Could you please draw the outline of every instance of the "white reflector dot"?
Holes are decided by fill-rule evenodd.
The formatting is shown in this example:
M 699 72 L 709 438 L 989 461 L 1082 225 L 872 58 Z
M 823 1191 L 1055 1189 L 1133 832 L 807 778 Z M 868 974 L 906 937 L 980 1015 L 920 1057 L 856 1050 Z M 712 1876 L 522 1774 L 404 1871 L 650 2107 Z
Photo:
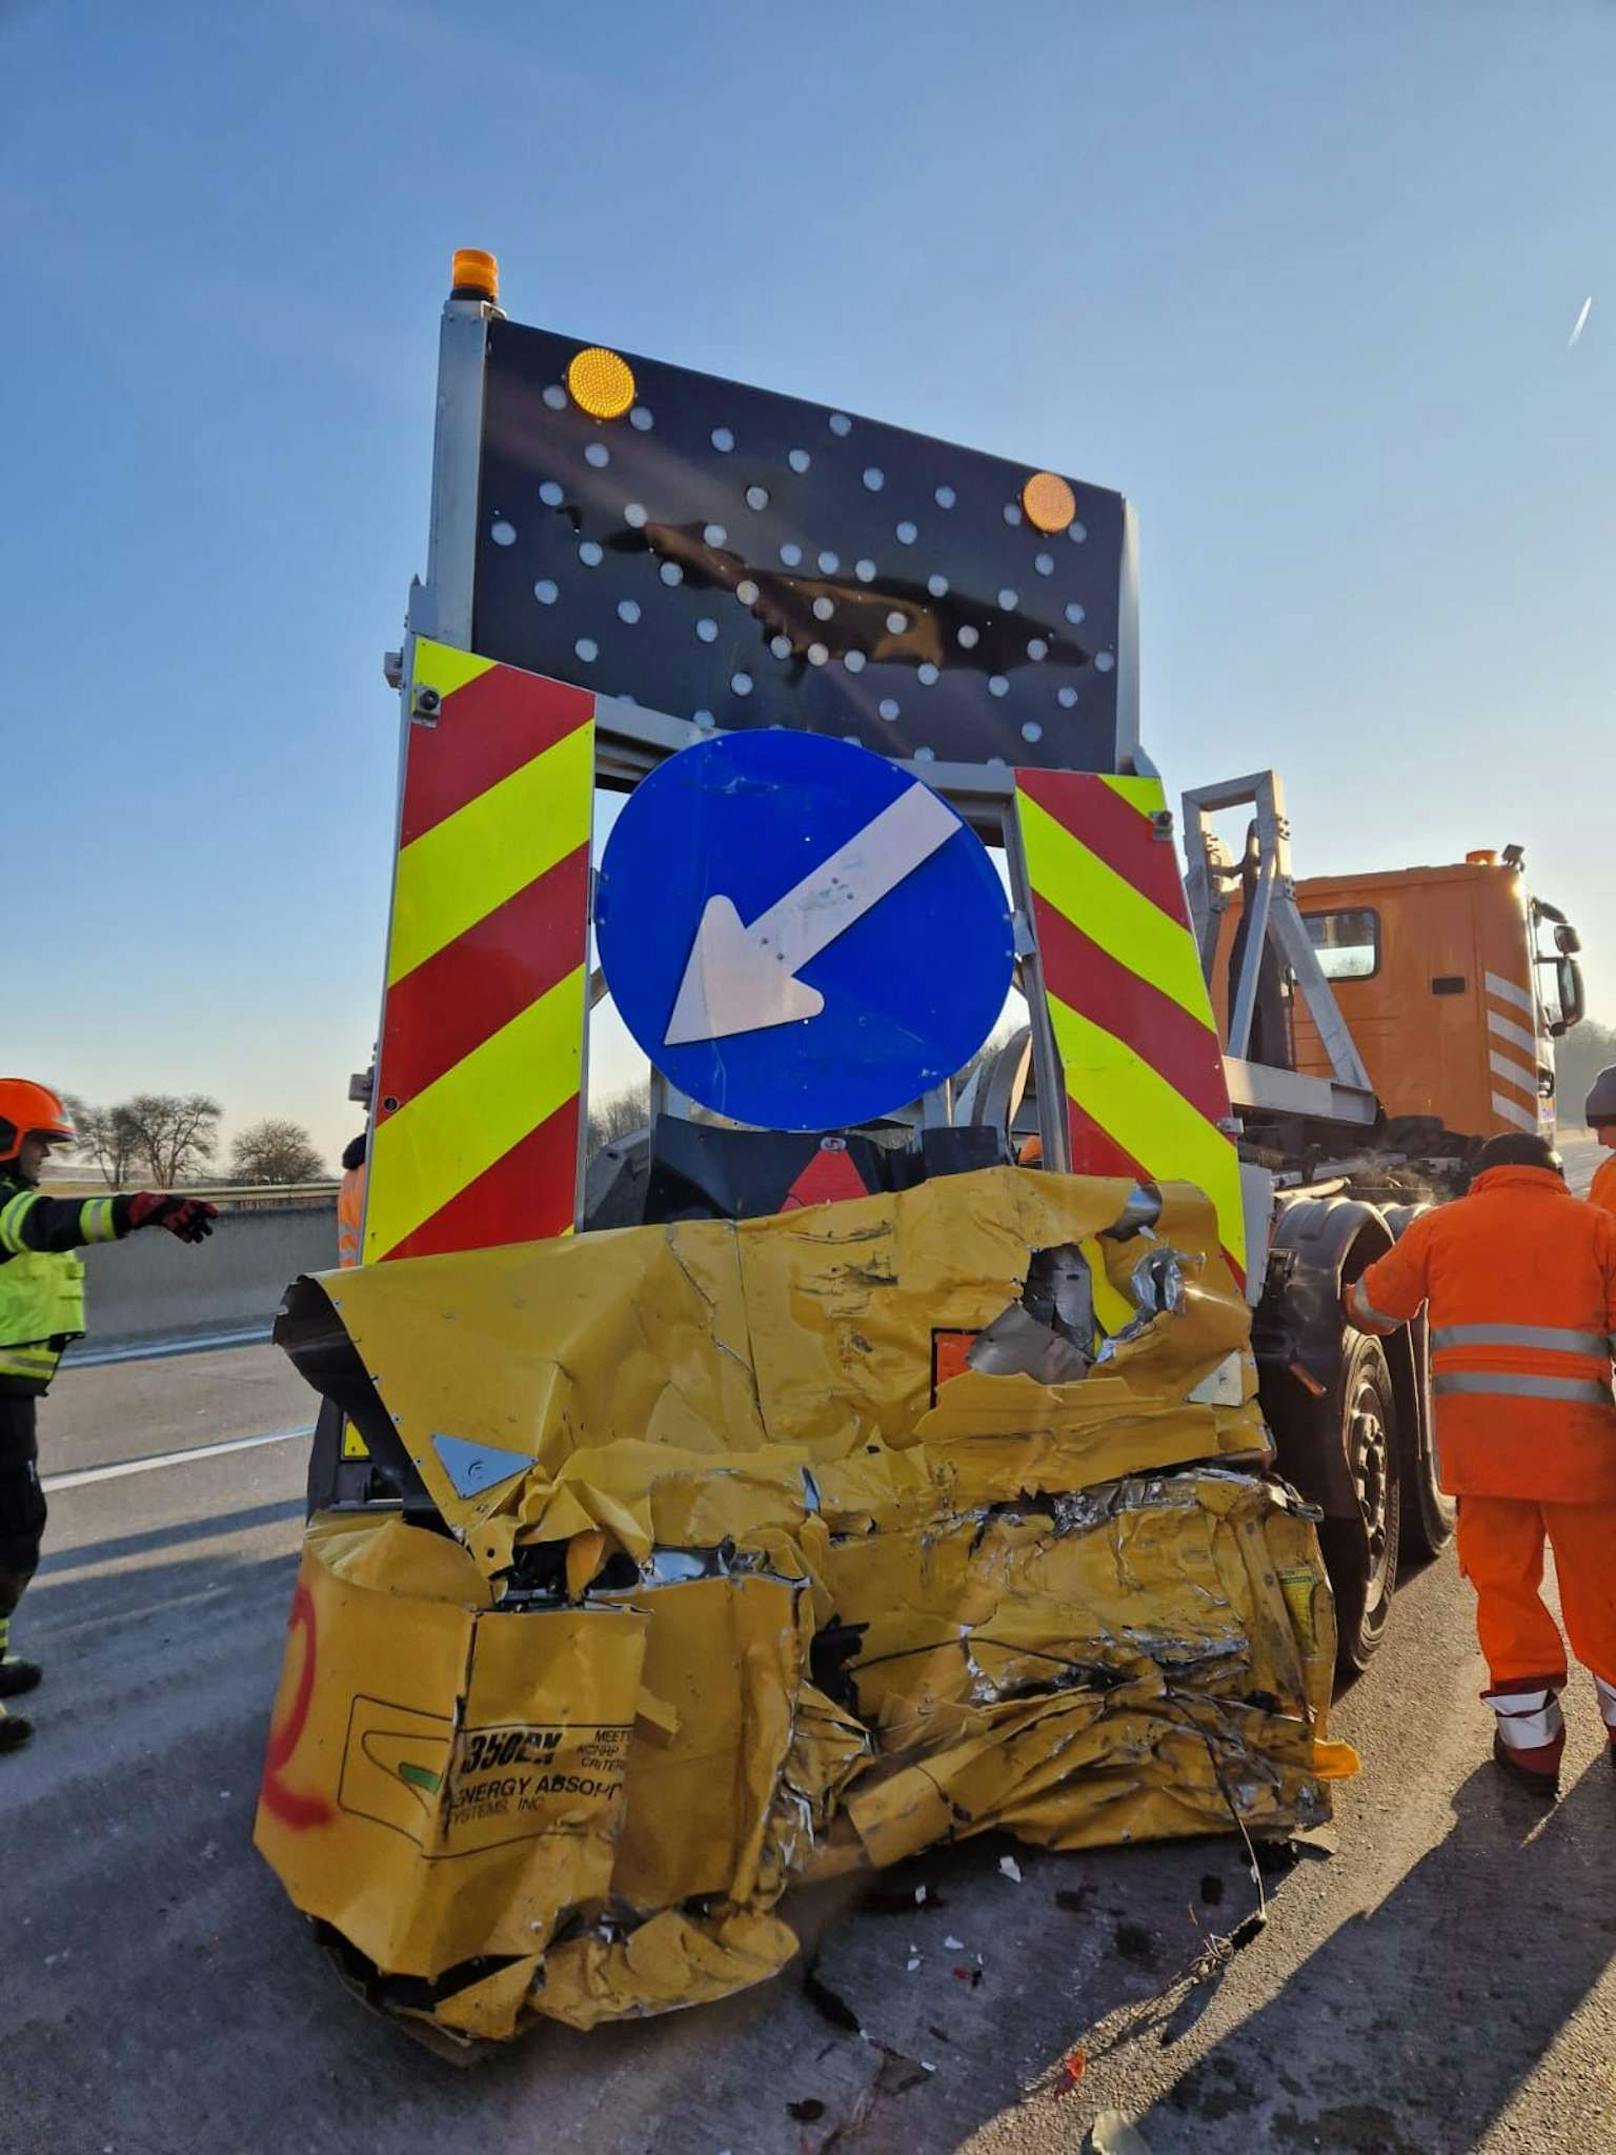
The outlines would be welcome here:
M 991 694 L 997 697 L 1002 697 L 1008 693 L 1009 683 L 1005 676 L 996 674 L 989 678 L 988 686 Z
M 1041 740 L 1043 732 L 1042 725 L 1035 721 L 1027 721 L 1020 727 L 1022 737 L 1030 743 L 1035 743 Z
M 917 670 L 917 677 L 920 683 L 927 686 L 934 685 L 939 678 L 939 669 L 934 663 L 927 661 L 921 663 Z
M 593 663 L 598 656 L 598 645 L 590 638 L 580 638 L 575 642 L 574 650 L 578 659 L 585 663 Z
M 537 581 L 534 586 L 534 595 L 538 602 L 546 606 L 555 604 L 559 596 L 559 588 L 552 579 L 544 578 Z
M 671 561 L 664 561 L 659 568 L 659 575 L 662 582 L 671 587 L 680 585 L 683 580 L 683 569 L 678 563 Z
M 1102 651 L 1096 655 L 1094 662 L 1097 672 L 1108 673 L 1113 670 L 1115 661 L 1112 653 Z
M 862 475 L 864 487 L 873 492 L 880 491 L 884 484 L 884 474 L 879 467 L 870 466 L 866 468 Z
M 490 529 L 490 537 L 495 544 L 505 547 L 514 544 L 517 534 L 514 525 L 505 519 L 499 518 L 492 523 Z
M 954 488 L 945 484 L 936 488 L 934 492 L 934 499 L 939 507 L 945 510 L 953 509 L 957 498 Z
M 782 563 L 789 567 L 797 567 L 802 561 L 802 549 L 794 542 L 785 542 L 780 546 L 779 553 Z
M 795 473 L 802 474 L 807 472 L 811 463 L 810 455 L 806 450 L 795 448 L 788 453 L 788 464 Z
M 641 610 L 637 602 L 631 599 L 624 599 L 618 603 L 617 612 L 620 619 L 627 625 L 637 624 L 641 617 Z
M 695 632 L 699 640 L 709 644 L 717 640 L 718 633 L 718 623 L 709 617 L 702 617 L 695 623 Z
M 829 416 L 828 425 L 833 435 L 844 438 L 851 432 L 851 419 L 843 413 L 835 412 Z
M 610 462 L 610 452 L 603 442 L 591 442 L 585 447 L 585 461 L 596 469 L 606 468 Z
M 813 612 L 816 618 L 822 621 L 828 621 L 833 617 L 835 609 L 833 600 L 823 595 L 813 601 Z
M 733 433 L 726 426 L 713 429 L 710 437 L 713 448 L 721 453 L 729 453 L 734 449 L 735 441 Z
M 903 633 L 909 625 L 908 616 L 901 611 L 893 610 L 886 617 L 886 626 L 889 632 L 895 635 Z
M 647 512 L 643 505 L 637 502 L 630 502 L 624 507 L 624 522 L 633 529 L 642 529 L 647 521 Z
M 900 706 L 896 699 L 888 697 L 881 700 L 878 707 L 880 716 L 887 721 L 895 721 L 900 715 Z
M 598 567 L 603 559 L 603 549 L 597 541 L 587 540 L 579 545 L 578 551 L 579 559 L 586 567 Z
M 539 490 L 540 501 L 550 507 L 560 506 L 564 500 L 564 491 L 560 484 L 552 480 L 541 483 Z
M 732 690 L 735 694 L 744 696 L 751 692 L 753 685 L 752 677 L 744 671 L 739 671 L 732 675 L 730 685 Z
M 911 520 L 902 520 L 895 527 L 896 536 L 901 544 L 910 545 L 914 543 L 918 536 L 917 526 Z
M 748 507 L 757 513 L 767 508 L 770 498 L 767 489 L 757 483 L 746 488 L 745 499 Z
M 844 654 L 843 663 L 847 671 L 855 674 L 863 671 L 866 663 L 866 656 L 861 650 L 853 649 Z
M 960 627 L 957 632 L 957 640 L 961 647 L 968 650 L 975 648 L 979 641 L 979 631 L 973 626 L 967 624 Z

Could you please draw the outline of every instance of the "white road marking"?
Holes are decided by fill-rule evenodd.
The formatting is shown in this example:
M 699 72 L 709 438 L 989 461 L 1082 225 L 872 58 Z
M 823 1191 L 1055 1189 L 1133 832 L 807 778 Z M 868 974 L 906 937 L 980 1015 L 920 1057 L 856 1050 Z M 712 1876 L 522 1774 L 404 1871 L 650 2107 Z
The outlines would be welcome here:
M 314 1436 L 313 1426 L 230 1439 L 136 1459 L 42 1477 L 41 1488 L 48 1494 L 188 1463 L 201 1459 Z

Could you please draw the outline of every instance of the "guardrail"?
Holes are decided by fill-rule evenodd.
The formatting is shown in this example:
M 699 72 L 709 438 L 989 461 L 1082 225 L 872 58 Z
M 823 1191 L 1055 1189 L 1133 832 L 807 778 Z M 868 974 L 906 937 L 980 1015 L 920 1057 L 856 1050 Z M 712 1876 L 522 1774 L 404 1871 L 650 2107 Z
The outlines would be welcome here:
M 175 1194 L 207 1200 L 230 1213 L 334 1204 L 339 1184 L 334 1180 L 296 1184 L 234 1185 L 202 1184 L 180 1186 Z M 104 1182 L 65 1177 L 47 1179 L 42 1186 L 46 1195 L 63 1198 L 131 1194 L 110 1189 Z

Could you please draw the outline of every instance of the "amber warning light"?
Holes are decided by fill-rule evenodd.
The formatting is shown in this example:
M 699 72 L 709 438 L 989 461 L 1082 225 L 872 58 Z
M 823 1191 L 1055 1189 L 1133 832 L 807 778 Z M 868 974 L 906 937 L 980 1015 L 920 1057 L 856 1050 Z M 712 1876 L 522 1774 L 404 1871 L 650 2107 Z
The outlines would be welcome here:
M 498 264 L 495 256 L 481 249 L 457 249 L 452 257 L 452 283 L 451 298 L 495 302 L 498 298 Z

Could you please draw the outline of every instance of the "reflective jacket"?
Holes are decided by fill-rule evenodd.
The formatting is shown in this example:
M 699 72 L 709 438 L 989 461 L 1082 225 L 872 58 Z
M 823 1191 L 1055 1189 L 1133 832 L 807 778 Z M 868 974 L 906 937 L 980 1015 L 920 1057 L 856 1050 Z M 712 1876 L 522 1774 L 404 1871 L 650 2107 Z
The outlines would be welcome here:
M 1588 1195 L 1591 1202 L 1616 1215 L 1616 1153 L 1610 1153 L 1602 1162 L 1596 1171 Z
M 1467 1196 L 1416 1217 L 1396 1247 L 1371 1265 L 1345 1295 L 1346 1312 L 1361 1329 L 1384 1335 L 1428 1305 L 1439 1476 L 1448 1493 L 1575 1503 L 1616 1500 L 1616 1406 L 1612 1399 L 1611 1338 L 1616 1329 L 1616 1216 L 1574 1197 L 1557 1174 L 1547 1169 L 1505 1166 L 1479 1175 Z
M 339 1267 L 358 1266 L 361 1261 L 361 1235 L 366 1167 L 361 1164 L 345 1171 L 341 1179 L 337 1203 L 338 1249 Z
M 46 1391 L 66 1345 L 84 1331 L 84 1267 L 74 1252 L 81 1246 L 118 1239 L 129 1230 L 127 1198 L 58 1199 L 49 1197 L 0 1171 L 0 1395 L 36 1395 Z

